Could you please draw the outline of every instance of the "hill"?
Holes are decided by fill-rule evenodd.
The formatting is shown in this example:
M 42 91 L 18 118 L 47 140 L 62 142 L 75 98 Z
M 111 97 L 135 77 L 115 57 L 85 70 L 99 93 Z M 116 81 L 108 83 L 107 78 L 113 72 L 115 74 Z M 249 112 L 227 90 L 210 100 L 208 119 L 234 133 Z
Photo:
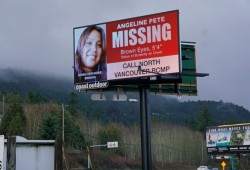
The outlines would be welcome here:
M 86 92 L 81 93 L 74 91 L 73 80 L 66 78 L 35 73 L 28 71 L 13 69 L 7 68 L 9 69 L 0 69 L 0 92 L 4 93 L 15 92 L 24 97 L 30 92 L 40 94 L 45 97 L 48 101 L 52 100 L 61 103 L 67 103 L 69 99 L 69 93 L 75 92 L 77 96 L 77 108 L 83 111 L 86 117 L 99 120 L 104 123 L 115 122 L 121 122 L 127 125 L 140 121 L 139 116 L 140 114 L 139 103 L 124 102 L 110 101 L 112 100 L 104 101 L 92 101 L 90 96 L 94 93 L 89 92 L 85 93 Z M 201 112 L 203 112 L 206 107 L 211 115 L 212 125 L 236 123 L 244 123 L 250 121 L 250 115 L 249 111 L 241 106 L 236 105 L 232 103 L 226 103 L 222 101 L 193 101 L 181 102 L 170 97 L 159 95 L 150 94 L 149 98 L 150 102 L 150 113 L 151 111 L 153 121 L 163 121 L 181 124 L 187 123 L 197 119 Z M 139 99 L 137 92 L 132 94 L 125 94 L 130 98 L 135 98 Z M 116 94 L 110 92 L 106 93 L 104 95 L 111 96 Z
M 9 92 L 15 92 L 19 94 L 21 96 L 25 96 L 28 92 L 39 93 L 45 97 L 49 100 L 57 100 L 61 101 L 62 100 L 72 91 L 73 87 L 73 80 L 67 79 L 63 77 L 58 77 L 50 75 L 46 75 L 29 71 L 24 70 L 12 69 L 9 68 L 5 69 L 0 69 L 0 91 Z

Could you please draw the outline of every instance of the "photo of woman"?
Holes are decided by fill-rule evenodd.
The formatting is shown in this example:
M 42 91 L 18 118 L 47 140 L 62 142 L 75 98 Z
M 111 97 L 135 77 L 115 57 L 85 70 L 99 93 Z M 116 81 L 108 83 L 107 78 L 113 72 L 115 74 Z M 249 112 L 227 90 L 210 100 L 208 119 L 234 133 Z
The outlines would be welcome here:
M 90 82 L 100 81 L 105 80 L 107 79 L 106 66 L 106 42 L 105 33 L 103 29 L 99 26 L 95 25 L 92 25 L 83 30 L 78 41 L 75 54 L 74 76 L 74 79 L 75 83 Z

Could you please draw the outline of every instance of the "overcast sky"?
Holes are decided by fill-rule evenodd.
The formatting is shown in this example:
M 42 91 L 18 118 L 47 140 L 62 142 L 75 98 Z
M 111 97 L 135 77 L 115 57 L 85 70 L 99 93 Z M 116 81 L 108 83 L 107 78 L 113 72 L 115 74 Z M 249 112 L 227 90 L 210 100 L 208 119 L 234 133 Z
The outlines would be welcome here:
M 81 26 L 106 22 L 174 10 L 178 9 L 180 13 L 180 37 L 181 41 L 191 41 L 196 42 L 197 60 L 197 72 L 204 73 L 210 73 L 209 77 L 202 78 L 198 78 L 198 96 L 194 99 L 231 102 L 244 107 L 250 110 L 249 90 L 250 84 L 250 9 L 250 0 L 194 0 L 184 1 L 162 0 L 144 1 L 146 0 L 0 0 L 0 68 L 18 68 L 66 76 L 73 79 L 73 28 Z

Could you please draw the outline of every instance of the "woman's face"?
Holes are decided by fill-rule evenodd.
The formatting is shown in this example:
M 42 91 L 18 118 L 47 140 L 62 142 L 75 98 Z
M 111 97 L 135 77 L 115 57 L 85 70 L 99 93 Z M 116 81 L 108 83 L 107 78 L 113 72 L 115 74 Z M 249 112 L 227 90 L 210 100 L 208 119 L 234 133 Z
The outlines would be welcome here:
M 85 71 L 89 72 L 93 70 L 96 65 L 97 65 L 101 58 L 102 54 L 102 43 L 101 34 L 96 30 L 92 30 L 89 35 L 83 47 L 81 56 L 82 60 L 83 63 L 82 63 L 86 70 Z

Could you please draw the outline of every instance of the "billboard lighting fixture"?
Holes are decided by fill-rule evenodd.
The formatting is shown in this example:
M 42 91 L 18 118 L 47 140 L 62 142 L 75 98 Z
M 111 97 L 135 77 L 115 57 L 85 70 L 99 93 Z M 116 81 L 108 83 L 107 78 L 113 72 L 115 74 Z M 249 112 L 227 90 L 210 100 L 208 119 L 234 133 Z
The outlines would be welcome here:
M 152 76 L 151 75 L 150 80 L 157 80 L 157 76 Z
M 188 56 L 183 55 L 185 56 L 182 56 L 182 60 L 190 60 L 192 58 Z
M 129 102 L 135 103 L 140 102 L 136 99 L 129 99 Z
M 104 94 L 91 94 L 91 100 L 98 101 L 103 101 L 107 100 L 106 97 L 106 95 Z
M 112 101 L 127 101 L 127 95 L 119 94 L 115 95 L 113 95 Z
M 250 125 L 250 123 L 242 123 L 240 124 L 236 124 L 222 125 L 218 126 L 219 128 L 222 127 L 228 127 L 231 126 L 229 127 L 234 126 L 241 126 Z

